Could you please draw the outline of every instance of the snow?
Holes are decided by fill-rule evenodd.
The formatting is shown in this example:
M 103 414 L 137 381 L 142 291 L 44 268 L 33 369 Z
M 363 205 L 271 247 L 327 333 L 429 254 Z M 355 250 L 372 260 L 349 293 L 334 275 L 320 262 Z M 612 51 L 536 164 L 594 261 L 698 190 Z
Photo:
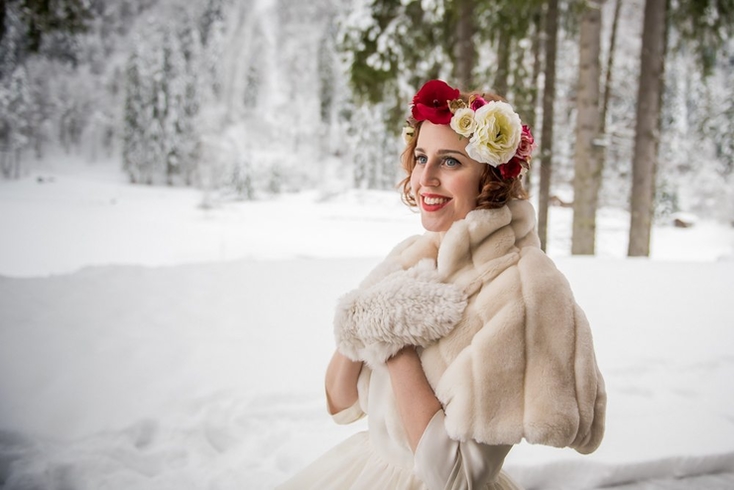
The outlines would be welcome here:
M 335 299 L 351 288 L 402 238 L 421 231 L 418 217 L 400 203 L 395 192 L 312 191 L 249 202 L 220 201 L 213 209 L 201 209 L 201 191 L 127 185 L 121 175 L 103 166 L 50 169 L 15 182 L 0 182 L 0 439 L 0 485 L 5 489 L 243 489 L 271 488 L 348 435 L 365 427 L 364 421 L 345 427 L 334 425 L 324 410 L 322 375 L 332 351 L 331 320 Z M 511 451 L 505 469 L 528 488 L 592 488 L 626 483 L 622 488 L 731 488 L 734 484 L 734 333 L 734 310 L 729 304 L 734 283 L 734 229 L 705 219 L 686 229 L 658 225 L 653 232 L 652 259 L 626 259 L 626 212 L 604 208 L 599 218 L 598 257 L 569 257 L 568 250 L 571 211 L 551 208 L 549 252 L 571 283 L 592 324 L 599 364 L 608 386 L 607 434 L 599 451 L 585 457 L 568 450 L 520 444 Z

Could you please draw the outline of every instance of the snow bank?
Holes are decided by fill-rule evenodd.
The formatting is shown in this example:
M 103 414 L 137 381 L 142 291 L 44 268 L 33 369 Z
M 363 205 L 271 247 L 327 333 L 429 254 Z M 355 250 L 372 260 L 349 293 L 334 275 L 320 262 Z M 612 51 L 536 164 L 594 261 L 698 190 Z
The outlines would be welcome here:
M 419 217 L 401 203 L 396 192 L 353 190 L 341 193 L 326 190 L 276 196 L 270 199 L 245 202 L 220 202 L 212 209 L 201 209 L 204 193 L 193 189 L 129 186 L 120 173 L 105 166 L 81 167 L 77 165 L 65 170 L 42 173 L 20 181 L 0 182 L 0 228 L 5 236 L 0 242 L 0 275 L 32 277 L 69 273 L 90 265 L 133 264 L 153 266 L 222 261 L 242 258 L 285 259 L 300 257 L 381 257 L 406 236 L 422 232 Z M 661 260 L 709 261 L 734 257 L 734 228 L 709 221 L 702 221 L 693 228 L 655 227 L 652 237 L 652 258 Z M 621 210 L 604 209 L 599 212 L 597 246 L 599 258 L 624 258 L 627 250 L 628 214 Z M 550 208 L 548 250 L 552 257 L 569 256 L 572 209 Z
M 263 262 L 246 260 L 208 264 L 153 268 L 128 266 L 88 268 L 71 275 L 32 279 L 0 278 L 0 456 L 7 488 L 56 488 L 48 482 L 65 481 L 74 488 L 270 488 L 358 428 L 334 426 L 323 409 L 322 375 L 332 350 L 331 311 L 338 296 L 352 287 L 375 264 L 375 259 L 299 259 Z M 733 309 L 724 308 L 733 286 L 734 263 L 683 264 L 573 258 L 558 260 L 592 322 L 599 359 L 609 391 L 608 430 L 600 450 L 588 457 L 569 451 L 523 444 L 512 450 L 506 468 L 528 488 L 588 488 L 643 479 L 734 470 L 734 396 L 730 381 L 734 375 Z
M 365 428 L 364 421 L 348 427 L 334 425 L 324 410 L 322 375 L 332 351 L 331 317 L 336 299 L 355 285 L 397 241 L 420 230 L 418 218 L 400 204 L 393 193 L 353 191 L 337 194 L 314 192 L 246 203 L 223 203 L 209 211 L 198 207 L 203 195 L 193 190 L 126 186 L 117 173 L 57 173 L 15 182 L 0 182 L 0 434 L 0 485 L 5 489 L 269 489 L 354 432 Z M 626 259 L 626 213 L 603 209 L 599 222 L 599 258 L 567 257 L 571 211 L 551 209 L 550 253 L 569 279 L 592 324 L 599 362 L 609 391 L 607 435 L 599 451 L 587 457 L 570 451 L 522 444 L 512 450 L 505 467 L 528 488 L 590 488 L 632 482 L 619 488 L 732 488 L 734 484 L 734 350 L 732 346 L 734 263 L 731 258 L 734 231 L 707 221 L 687 229 L 660 226 L 653 233 L 653 260 Z

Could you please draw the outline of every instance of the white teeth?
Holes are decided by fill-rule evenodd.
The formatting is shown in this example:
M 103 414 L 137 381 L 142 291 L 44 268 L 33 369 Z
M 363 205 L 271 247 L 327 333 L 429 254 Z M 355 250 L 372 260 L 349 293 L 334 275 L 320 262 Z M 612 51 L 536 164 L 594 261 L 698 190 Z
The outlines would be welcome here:
M 430 205 L 437 205 L 442 204 L 449 201 L 449 199 L 448 198 L 438 197 L 429 197 L 425 196 L 423 197 L 425 204 Z

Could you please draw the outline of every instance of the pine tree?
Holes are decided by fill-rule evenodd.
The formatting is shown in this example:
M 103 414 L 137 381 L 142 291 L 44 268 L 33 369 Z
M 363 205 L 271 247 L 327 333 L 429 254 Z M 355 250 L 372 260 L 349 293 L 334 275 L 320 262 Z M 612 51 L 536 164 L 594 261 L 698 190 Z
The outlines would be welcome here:
M 209 45 L 210 41 L 214 41 L 218 27 L 218 26 L 224 19 L 222 0 L 208 0 L 205 8 L 199 20 L 199 31 L 202 44 L 206 46 Z
M 327 28 L 324 32 L 319 41 L 317 67 L 319 86 L 319 112 L 321 122 L 327 126 L 331 124 L 333 116 L 334 102 L 335 93 L 336 89 L 335 84 L 336 73 L 335 66 L 335 58 L 334 33 L 333 24 L 328 23 Z
M 185 14 L 178 26 L 166 23 L 150 25 L 146 36 L 153 40 L 152 45 L 135 51 L 128 61 L 126 81 L 125 123 L 125 140 L 123 150 L 124 167 L 133 182 L 152 184 L 163 183 L 170 185 L 181 183 L 188 185 L 193 183 L 200 145 L 199 127 L 197 123 L 200 107 L 199 74 L 201 63 L 201 49 L 198 31 L 190 17 Z
M 239 157 L 233 169 L 230 183 L 238 200 L 253 200 L 255 196 L 250 155 L 245 154 Z M 275 187 L 276 193 L 280 190 L 276 186 L 277 185 L 271 185 L 271 190 Z
M 695 51 L 704 76 L 709 76 L 716 63 L 717 53 L 727 39 L 734 35 L 734 4 L 729 0 L 714 2 L 707 0 L 692 0 L 684 2 L 666 2 L 662 0 L 646 0 L 641 67 L 635 135 L 635 152 L 633 164 L 632 196 L 630 206 L 631 215 L 628 254 L 632 256 L 648 256 L 652 223 L 657 195 L 655 188 L 658 151 L 661 110 L 663 61 L 668 50 L 667 13 L 670 9 L 671 26 L 679 35 L 678 43 L 673 45 L 676 50 L 688 47 Z
M 162 132 L 161 139 L 162 151 L 165 161 L 165 180 L 168 185 L 173 185 L 176 179 L 181 173 L 181 164 L 184 157 L 182 149 L 186 115 L 184 105 L 186 86 L 186 62 L 181 50 L 178 37 L 169 28 L 165 28 L 162 49 L 162 75 L 159 82 L 159 97 L 160 102 L 158 116 Z
M 181 52 L 185 61 L 182 115 L 179 128 L 181 136 L 180 149 L 180 168 L 186 185 L 191 185 L 199 156 L 200 137 L 197 123 L 200 106 L 199 78 L 198 74 L 201 63 L 201 43 L 198 32 L 195 28 L 191 17 L 187 16 L 179 33 Z
M 207 5 L 202 15 L 199 20 L 199 29 L 202 46 L 204 50 L 202 72 L 205 76 L 207 80 L 207 86 L 216 100 L 220 97 L 222 88 L 221 70 L 222 54 L 224 48 L 225 18 L 222 0 L 208 0 Z
M 247 66 L 245 74 L 245 81 L 243 97 L 244 107 L 247 111 L 253 113 L 257 110 L 260 103 L 261 93 L 264 87 L 262 87 L 264 82 L 262 72 L 264 64 L 264 57 L 266 56 L 264 48 L 264 36 L 260 27 L 256 26 L 251 38 L 251 47 L 247 62 Z M 303 73 L 299 71 L 302 77 Z
M 2 172 L 4 177 L 18 179 L 21 175 L 21 158 L 23 150 L 28 146 L 30 130 L 29 118 L 31 110 L 30 103 L 29 82 L 27 70 L 22 66 L 18 66 L 11 76 L 6 91 L 3 97 L 2 117 L 2 136 L 4 141 L 0 142 L 4 149 L 2 153 Z
M 421 1 L 413 0 L 404 1 L 394 0 L 360 0 L 353 8 L 342 24 L 341 47 L 347 52 L 350 83 L 360 103 L 365 102 L 372 104 L 386 103 L 391 126 L 398 127 L 405 114 L 404 104 L 413 94 L 414 88 L 431 78 L 449 78 L 452 71 L 451 50 L 443 41 L 452 27 L 443 21 L 446 17 L 446 1 L 426 3 L 426 9 Z
M 384 104 L 371 105 L 363 104 L 355 112 L 352 122 L 351 147 L 354 153 L 351 157 L 354 165 L 353 169 L 354 187 L 364 189 L 381 189 L 392 188 L 396 185 L 398 165 L 397 164 L 399 152 L 397 148 L 397 139 L 391 135 L 386 126 L 385 120 L 387 109 Z
M 524 110 L 534 111 L 533 92 L 529 87 L 537 78 L 531 70 L 524 69 L 526 64 L 522 40 L 526 38 L 536 26 L 537 11 L 543 3 L 539 0 L 525 0 L 521 2 L 508 0 L 471 2 L 464 0 L 446 0 L 431 2 L 416 0 L 361 0 L 356 3 L 341 24 L 341 47 L 347 55 L 348 76 L 358 104 L 383 105 L 385 127 L 394 140 L 406 115 L 406 107 L 417 88 L 430 78 L 454 80 L 452 84 L 464 90 L 486 88 L 486 84 L 474 87 L 474 78 L 496 80 L 494 90 L 511 99 L 513 95 L 508 88 L 511 80 L 515 93 L 520 95 Z M 480 73 L 475 65 L 477 60 L 476 51 L 488 42 L 504 61 L 501 70 L 493 63 L 491 74 Z M 358 166 L 356 180 L 362 182 L 361 171 Z M 516 66 L 512 67 L 512 59 L 516 60 Z
M 123 168 L 128 175 L 131 183 L 143 182 L 143 167 L 145 166 L 144 129 L 145 120 L 144 115 L 145 108 L 144 89 L 140 73 L 141 63 L 138 51 L 133 51 L 128 60 L 125 75 L 125 101 L 122 156 L 123 160 Z
M 92 16 L 92 4 L 87 0 L 56 0 L 52 2 L 48 0 L 3 0 L 0 4 L 0 80 L 12 74 L 18 66 L 25 64 L 29 58 L 40 53 L 49 58 L 61 59 L 76 64 L 78 47 L 76 41 L 77 36 L 86 31 Z

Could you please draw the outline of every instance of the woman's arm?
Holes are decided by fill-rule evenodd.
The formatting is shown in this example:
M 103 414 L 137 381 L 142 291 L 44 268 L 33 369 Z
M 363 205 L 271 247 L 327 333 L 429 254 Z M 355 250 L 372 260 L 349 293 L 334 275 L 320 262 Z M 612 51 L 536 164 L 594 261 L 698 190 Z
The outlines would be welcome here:
M 419 356 L 413 347 L 405 347 L 387 362 L 388 368 L 401 419 L 407 434 L 409 443 L 415 455 L 415 472 L 429 488 L 452 488 L 463 489 L 480 488 L 498 476 L 511 445 L 491 446 L 471 440 L 460 442 L 450 438 L 445 428 L 443 409 L 426 378 Z
M 438 410 L 443 409 L 428 382 L 422 367 L 420 359 L 414 347 L 408 345 L 387 361 L 390 377 L 400 416 L 407 434 L 410 446 L 414 453 L 427 426 Z
M 329 414 L 333 415 L 354 405 L 358 398 L 357 383 L 362 367 L 363 363 L 351 360 L 337 351 L 336 350 L 326 370 L 325 384 Z

